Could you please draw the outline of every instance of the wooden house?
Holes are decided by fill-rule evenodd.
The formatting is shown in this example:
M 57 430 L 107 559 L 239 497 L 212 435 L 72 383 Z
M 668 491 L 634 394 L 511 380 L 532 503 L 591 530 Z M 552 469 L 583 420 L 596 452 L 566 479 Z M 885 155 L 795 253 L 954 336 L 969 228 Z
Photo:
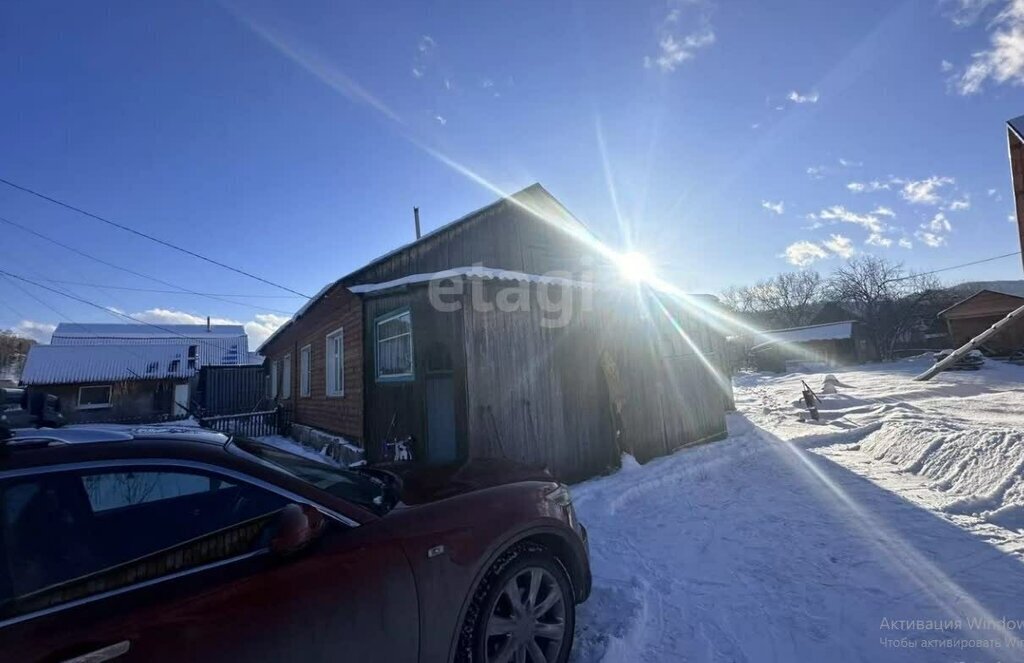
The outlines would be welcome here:
M 984 289 L 940 312 L 939 317 L 945 321 L 954 347 L 959 347 L 1004 318 L 1011 312 L 1024 305 L 1024 297 L 988 289 Z M 985 341 L 984 346 L 997 354 L 1007 355 L 1024 348 L 1024 318 L 1012 321 L 999 332 Z
M 294 405 L 294 422 L 358 440 L 370 461 L 387 457 L 386 442 L 412 436 L 414 457 L 441 464 L 473 457 L 502 457 L 545 465 L 563 479 L 579 479 L 615 466 L 623 449 L 645 460 L 685 445 L 725 435 L 724 411 L 732 399 L 728 378 L 722 376 L 724 339 L 707 324 L 699 308 L 625 280 L 590 231 L 538 184 L 441 227 L 329 284 L 259 349 L 269 360 L 273 395 Z

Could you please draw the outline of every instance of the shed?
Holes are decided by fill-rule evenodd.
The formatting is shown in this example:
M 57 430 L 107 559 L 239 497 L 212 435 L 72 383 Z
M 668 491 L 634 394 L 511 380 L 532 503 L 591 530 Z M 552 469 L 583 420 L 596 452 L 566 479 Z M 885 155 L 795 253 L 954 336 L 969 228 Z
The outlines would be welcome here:
M 1024 297 L 991 289 L 984 289 L 942 311 L 937 315 L 946 322 L 954 346 L 959 347 L 1004 318 L 1011 312 L 1024 305 Z M 1024 320 L 1014 320 L 996 334 L 985 341 L 984 346 L 998 354 L 1008 354 L 1024 348 Z
M 106 421 L 125 419 L 155 419 L 185 415 L 189 399 L 189 380 L 197 371 L 196 347 L 178 344 L 118 345 L 109 344 L 100 346 L 74 345 L 36 345 L 29 352 L 22 375 L 22 383 L 31 390 L 43 390 L 60 398 L 62 410 L 69 421 L 77 422 Z
M 798 363 L 819 364 L 831 367 L 862 363 L 876 358 L 870 353 L 870 344 L 862 337 L 861 323 L 853 320 L 835 322 L 794 328 L 768 331 L 759 336 L 755 345 L 749 351 L 757 370 L 783 372 Z

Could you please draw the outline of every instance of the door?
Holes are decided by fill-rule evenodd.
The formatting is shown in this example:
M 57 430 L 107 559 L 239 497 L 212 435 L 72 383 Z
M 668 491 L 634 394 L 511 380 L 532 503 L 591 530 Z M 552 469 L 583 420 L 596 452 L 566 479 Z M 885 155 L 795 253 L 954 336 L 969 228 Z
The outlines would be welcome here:
M 434 464 L 454 463 L 458 457 L 457 449 L 454 404 L 454 386 L 452 374 L 439 374 L 437 375 L 428 375 L 426 379 L 427 401 L 427 461 Z
M 187 382 L 183 384 L 176 384 L 174 387 L 174 395 L 173 414 L 176 416 L 183 416 L 188 413 L 187 409 L 189 405 L 189 386 Z
M 268 550 L 278 516 L 291 497 L 210 472 L 184 468 L 124 466 L 51 473 L 0 480 L 0 652 L 11 661 L 64 660 L 93 654 L 92 660 L 145 661 L 415 660 L 418 647 L 418 611 L 413 579 L 404 554 L 388 540 L 375 540 L 373 526 L 350 526 L 331 520 L 323 536 L 308 548 L 286 557 Z

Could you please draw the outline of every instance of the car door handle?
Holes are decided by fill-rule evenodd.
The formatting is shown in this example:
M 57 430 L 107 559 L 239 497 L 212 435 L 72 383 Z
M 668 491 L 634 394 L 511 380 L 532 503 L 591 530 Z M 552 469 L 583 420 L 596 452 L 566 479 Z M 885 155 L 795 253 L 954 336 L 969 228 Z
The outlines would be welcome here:
M 130 641 L 125 640 L 70 659 L 66 659 L 63 663 L 100 663 L 114 659 L 127 653 L 130 648 Z

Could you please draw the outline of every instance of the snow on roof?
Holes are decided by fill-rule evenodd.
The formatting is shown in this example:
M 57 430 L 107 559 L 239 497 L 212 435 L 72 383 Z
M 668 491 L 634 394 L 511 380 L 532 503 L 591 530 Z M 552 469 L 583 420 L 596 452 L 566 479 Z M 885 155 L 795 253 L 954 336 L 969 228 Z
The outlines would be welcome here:
M 592 287 L 592 283 L 557 277 L 537 275 L 514 271 L 477 266 L 457 267 L 431 273 L 415 274 L 384 282 L 354 285 L 347 288 L 352 292 L 358 294 L 364 294 L 376 292 L 402 286 L 459 277 L 492 280 L 502 280 L 580 287 Z
M 750 351 L 756 351 L 778 343 L 795 343 L 824 340 L 847 339 L 852 337 L 854 321 L 845 321 L 832 323 L 764 332 L 764 337 L 770 339 L 753 347 Z
M 205 324 L 162 324 L 158 327 L 143 324 L 125 323 L 59 323 L 53 334 L 53 345 L 59 345 L 58 340 L 66 338 L 178 338 L 182 337 L 207 338 L 219 337 L 223 338 L 245 336 L 246 332 L 242 325 L 210 325 L 209 330 Z
M 189 367 L 187 344 L 167 345 L 103 345 L 99 346 L 79 345 L 36 345 L 29 352 L 22 374 L 22 382 L 27 385 L 80 383 L 122 380 L 187 378 L 193 375 L 201 362 L 197 361 L 195 366 Z

